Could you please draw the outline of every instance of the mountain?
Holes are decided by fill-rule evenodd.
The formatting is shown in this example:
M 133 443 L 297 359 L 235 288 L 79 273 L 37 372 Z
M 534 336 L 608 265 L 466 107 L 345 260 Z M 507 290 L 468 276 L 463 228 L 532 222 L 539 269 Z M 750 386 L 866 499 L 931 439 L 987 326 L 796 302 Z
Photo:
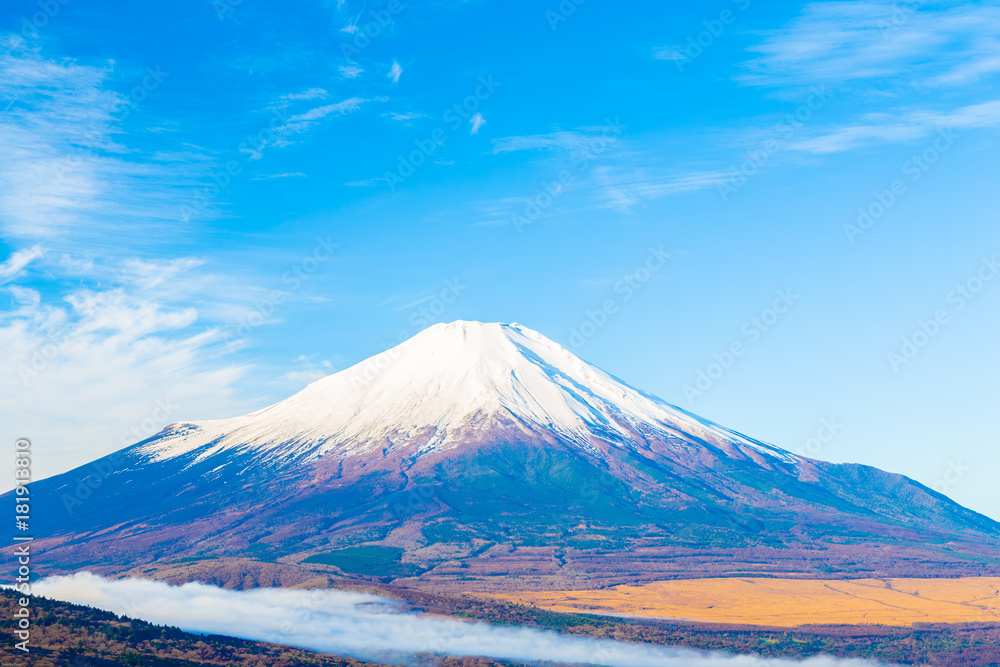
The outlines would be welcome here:
M 1000 574 L 1000 525 L 905 477 L 862 465 L 832 464 L 798 456 L 727 429 L 668 404 L 592 366 L 535 331 L 519 325 L 455 322 L 433 326 L 383 354 L 313 383 L 294 396 L 257 412 L 230 419 L 172 424 L 153 437 L 93 463 L 33 485 L 34 523 L 50 571 L 90 570 L 106 574 L 139 573 L 217 581 L 227 585 L 294 584 L 324 573 L 397 579 L 442 590 L 583 587 L 675 577 L 746 573 L 795 573 L 824 577 Z

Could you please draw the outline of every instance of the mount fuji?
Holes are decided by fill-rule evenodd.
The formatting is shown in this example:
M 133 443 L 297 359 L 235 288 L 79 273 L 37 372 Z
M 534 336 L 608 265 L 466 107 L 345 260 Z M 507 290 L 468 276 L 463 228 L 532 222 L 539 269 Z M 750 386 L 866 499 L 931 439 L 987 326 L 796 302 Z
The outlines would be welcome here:
M 88 570 L 104 574 L 138 574 L 212 581 L 232 586 L 295 585 L 319 576 L 373 577 L 442 590 L 580 588 L 667 578 L 752 573 L 832 577 L 976 575 L 1000 574 L 1000 525 L 905 477 L 862 465 L 828 463 L 802 457 L 719 426 L 637 389 L 591 365 L 535 331 L 519 325 L 455 322 L 432 326 L 389 351 L 315 382 L 286 400 L 245 416 L 211 421 L 175 423 L 154 436 L 90 464 L 32 485 L 37 545 L 50 572 Z

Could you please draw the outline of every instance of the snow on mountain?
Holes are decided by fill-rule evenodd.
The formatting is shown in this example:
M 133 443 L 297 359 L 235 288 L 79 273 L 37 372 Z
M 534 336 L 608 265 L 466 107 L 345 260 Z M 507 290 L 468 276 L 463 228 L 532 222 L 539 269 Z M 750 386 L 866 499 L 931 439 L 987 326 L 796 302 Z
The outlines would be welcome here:
M 525 429 L 545 429 L 584 447 L 599 433 L 607 440 L 636 438 L 637 433 L 654 433 L 726 443 L 746 455 L 795 462 L 799 457 L 753 440 L 695 416 L 628 385 L 584 361 L 537 332 L 519 325 L 460 321 L 432 326 L 396 347 L 345 370 L 319 380 L 292 397 L 251 414 L 229 419 L 173 424 L 151 441 L 139 446 L 139 453 L 157 461 L 196 451 L 198 461 L 227 450 L 247 450 L 264 459 L 311 459 L 327 454 L 346 456 L 376 449 L 386 439 L 399 442 L 431 429 L 433 436 L 421 453 L 458 447 L 465 428 L 482 429 L 511 418 Z

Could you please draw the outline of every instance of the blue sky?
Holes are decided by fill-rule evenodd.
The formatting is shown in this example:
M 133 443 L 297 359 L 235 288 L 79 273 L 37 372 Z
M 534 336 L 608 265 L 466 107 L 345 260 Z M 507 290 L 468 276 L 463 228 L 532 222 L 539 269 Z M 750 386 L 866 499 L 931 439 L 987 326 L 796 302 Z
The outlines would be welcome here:
M 314 379 L 365 359 L 434 322 L 468 319 L 525 323 L 635 386 L 750 435 L 823 460 L 863 462 L 909 475 L 1000 519 L 998 408 L 1000 279 L 991 281 L 1000 246 L 996 215 L 995 161 L 1000 120 L 1000 5 L 968 2 L 658 3 L 302 2 L 293 7 L 256 0 L 191 1 L 124 10 L 112 2 L 6 2 L 0 18 L 0 368 L 8 380 L 0 398 L 0 438 L 32 437 L 38 477 L 67 470 L 176 421 L 233 416 L 284 398 Z

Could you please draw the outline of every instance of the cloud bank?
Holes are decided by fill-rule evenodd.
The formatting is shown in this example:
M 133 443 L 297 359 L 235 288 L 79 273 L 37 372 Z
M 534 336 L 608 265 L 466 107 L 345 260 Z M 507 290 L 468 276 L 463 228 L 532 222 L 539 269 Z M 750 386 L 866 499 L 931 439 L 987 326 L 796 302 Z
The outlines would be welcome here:
M 367 659 L 405 661 L 408 655 L 418 653 L 487 657 L 527 661 L 544 660 L 562 663 L 602 664 L 612 667 L 835 667 L 873 667 L 876 662 L 819 657 L 801 661 L 767 659 L 755 656 L 739 656 L 560 635 L 552 631 L 506 627 L 422 616 L 389 599 L 344 591 L 267 589 L 236 591 L 195 583 L 175 586 L 143 579 L 109 580 L 87 573 L 47 578 L 34 586 L 34 594 L 102 609 L 159 624 L 176 626 L 189 631 L 227 635 Z

